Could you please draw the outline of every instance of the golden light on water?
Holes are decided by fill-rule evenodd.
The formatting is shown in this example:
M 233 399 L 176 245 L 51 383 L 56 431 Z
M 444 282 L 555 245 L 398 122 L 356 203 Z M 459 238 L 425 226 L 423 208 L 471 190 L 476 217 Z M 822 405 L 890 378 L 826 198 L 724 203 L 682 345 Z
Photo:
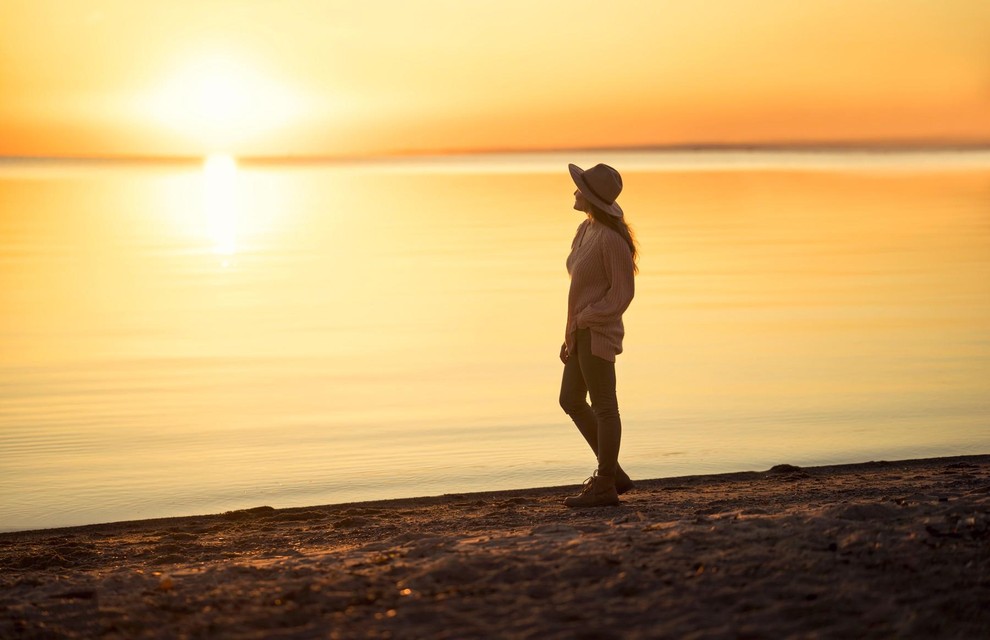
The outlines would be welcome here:
M 236 160 L 232 156 L 225 154 L 213 154 L 204 159 L 203 172 L 203 201 L 208 233 L 213 244 L 214 252 L 221 255 L 228 256 L 235 254 L 238 219 L 238 198 L 237 187 L 238 173 Z
M 559 485 L 594 458 L 555 403 L 561 366 L 550 349 L 559 339 L 568 280 L 563 263 L 579 214 L 570 209 L 567 161 L 590 167 L 597 158 L 630 169 L 623 203 L 643 248 L 635 300 L 626 316 L 627 350 L 621 355 L 624 460 L 646 478 L 769 467 L 781 460 L 835 462 L 984 451 L 990 310 L 985 168 L 943 171 L 932 161 L 844 170 L 859 154 L 839 154 L 816 171 L 785 154 L 762 154 L 751 171 L 726 162 L 703 172 L 692 163 L 666 170 L 669 155 L 553 154 L 542 159 L 522 158 L 513 171 L 505 154 L 452 166 L 428 160 L 373 167 L 333 163 L 298 166 L 263 165 L 219 147 L 193 165 L 167 165 L 157 169 L 108 166 L 29 167 L 31 179 L 0 180 L 0 219 L 4 233 L 0 323 L 1 385 L 8 390 L 0 415 L 5 478 L 21 501 L 0 501 L 0 525 L 34 527 L 221 511 L 264 502 L 287 506 L 488 489 L 501 483 Z M 532 473 L 533 452 L 548 452 Z M 177 459 L 189 472 L 168 473 Z

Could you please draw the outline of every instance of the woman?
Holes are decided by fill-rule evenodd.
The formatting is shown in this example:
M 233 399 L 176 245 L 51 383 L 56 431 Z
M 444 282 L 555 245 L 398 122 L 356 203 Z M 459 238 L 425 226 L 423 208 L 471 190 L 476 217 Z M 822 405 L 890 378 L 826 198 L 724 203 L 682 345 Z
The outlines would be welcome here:
M 560 358 L 564 364 L 560 395 L 560 405 L 572 419 L 599 459 L 597 470 L 585 483 L 580 495 L 565 499 L 564 504 L 570 507 L 590 507 L 619 504 L 618 495 L 633 488 L 633 483 L 618 464 L 621 426 L 616 396 L 615 357 L 621 352 L 624 332 L 622 316 L 634 296 L 637 251 L 634 239 L 624 220 L 622 210 L 615 201 L 622 188 L 621 176 L 614 168 L 600 163 L 585 171 L 570 163 L 569 170 L 576 185 L 574 209 L 586 213 L 588 218 L 578 227 L 566 264 L 571 280 L 569 292 L 565 341 L 560 350 Z

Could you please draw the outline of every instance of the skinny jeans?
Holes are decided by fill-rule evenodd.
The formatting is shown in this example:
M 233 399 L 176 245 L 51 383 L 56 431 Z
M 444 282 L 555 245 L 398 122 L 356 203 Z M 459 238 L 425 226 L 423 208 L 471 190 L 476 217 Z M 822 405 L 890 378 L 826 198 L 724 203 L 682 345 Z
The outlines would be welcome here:
M 598 471 L 600 475 L 615 476 L 618 468 L 618 456 L 621 437 L 621 425 L 616 394 L 616 379 L 614 363 L 591 354 L 591 329 L 577 329 L 575 353 L 570 353 L 563 372 L 559 401 L 562 408 L 571 418 L 598 458 Z M 587 400 L 590 395 L 591 405 Z

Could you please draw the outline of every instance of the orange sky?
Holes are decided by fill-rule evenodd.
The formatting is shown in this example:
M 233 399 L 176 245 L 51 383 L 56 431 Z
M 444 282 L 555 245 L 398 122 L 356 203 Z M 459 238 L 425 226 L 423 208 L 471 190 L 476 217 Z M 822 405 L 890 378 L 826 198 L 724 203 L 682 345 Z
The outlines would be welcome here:
M 135 0 L 5 0 L 0 6 L 0 155 L 199 154 L 214 151 L 271 155 L 327 155 L 451 150 L 806 141 L 990 141 L 990 3 L 985 0 L 707 0 L 703 2 L 622 1 L 354 0 L 170 0 L 164 3 Z

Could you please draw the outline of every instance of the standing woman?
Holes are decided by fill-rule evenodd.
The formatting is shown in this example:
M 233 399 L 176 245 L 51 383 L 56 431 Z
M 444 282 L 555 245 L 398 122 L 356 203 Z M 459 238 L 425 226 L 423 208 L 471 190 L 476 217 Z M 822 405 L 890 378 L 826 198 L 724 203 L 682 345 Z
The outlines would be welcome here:
M 559 355 L 564 365 L 559 404 L 571 418 L 598 458 L 597 470 L 585 483 L 580 495 L 564 499 L 568 507 L 590 507 L 619 504 L 618 495 L 633 488 L 633 482 L 618 464 L 621 426 L 616 395 L 615 358 L 622 350 L 624 331 L 622 315 L 633 299 L 637 252 L 634 239 L 623 217 L 623 211 L 615 201 L 622 189 L 621 175 L 613 168 L 600 163 L 585 171 L 570 163 L 569 170 L 576 185 L 574 209 L 587 214 L 587 219 L 578 227 L 566 264 L 571 280 L 569 291 L 565 340 Z

